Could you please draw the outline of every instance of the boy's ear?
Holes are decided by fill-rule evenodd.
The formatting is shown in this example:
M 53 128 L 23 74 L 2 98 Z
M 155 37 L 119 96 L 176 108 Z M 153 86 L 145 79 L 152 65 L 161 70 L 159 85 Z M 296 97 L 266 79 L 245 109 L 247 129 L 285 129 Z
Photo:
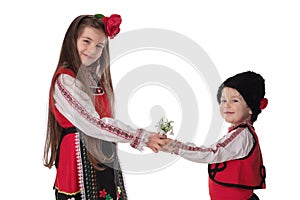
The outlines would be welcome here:
M 249 107 L 249 114 L 252 115 L 253 113 L 251 109 Z

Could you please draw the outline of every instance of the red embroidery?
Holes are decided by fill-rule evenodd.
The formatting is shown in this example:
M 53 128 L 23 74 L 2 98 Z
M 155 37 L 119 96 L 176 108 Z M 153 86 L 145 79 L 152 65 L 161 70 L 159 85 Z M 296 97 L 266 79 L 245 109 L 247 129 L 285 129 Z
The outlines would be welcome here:
M 100 192 L 100 198 L 105 198 L 107 194 L 108 193 L 104 190 L 106 189 L 102 189 Z
M 143 133 L 143 129 L 138 129 L 137 134 L 133 140 L 130 145 L 134 148 L 137 148 L 138 144 L 139 145 L 141 141 L 141 137 Z
M 105 124 L 101 119 L 93 117 L 89 112 L 87 112 L 85 108 L 70 94 L 68 90 L 67 91 L 59 80 L 57 80 L 57 84 L 60 91 L 69 104 L 82 116 L 88 121 L 98 127 L 109 132 L 126 139 L 126 140 L 130 140 L 133 138 L 132 134 L 117 127 L 115 127 L 109 124 Z
M 185 150 L 194 151 L 207 152 L 211 152 L 216 153 L 220 147 L 224 147 L 228 145 L 234 138 L 242 132 L 243 128 L 239 128 L 241 129 L 237 129 L 237 131 L 236 131 L 228 138 L 224 141 L 220 143 L 217 144 L 215 149 L 211 148 L 205 148 L 197 147 L 186 145 L 182 143 L 180 143 L 178 148 L 184 149 Z

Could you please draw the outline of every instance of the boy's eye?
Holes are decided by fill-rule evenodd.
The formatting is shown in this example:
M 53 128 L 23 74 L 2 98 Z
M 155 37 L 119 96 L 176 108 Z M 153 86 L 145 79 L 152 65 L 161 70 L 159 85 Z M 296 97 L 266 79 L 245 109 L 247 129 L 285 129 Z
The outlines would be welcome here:
M 99 49 L 103 49 L 103 47 L 104 46 L 100 45 L 95 46 Z
M 226 103 L 226 100 L 225 99 L 221 99 L 221 103 Z
M 240 101 L 236 100 L 238 99 L 233 99 L 232 102 L 236 102 L 235 103 Z

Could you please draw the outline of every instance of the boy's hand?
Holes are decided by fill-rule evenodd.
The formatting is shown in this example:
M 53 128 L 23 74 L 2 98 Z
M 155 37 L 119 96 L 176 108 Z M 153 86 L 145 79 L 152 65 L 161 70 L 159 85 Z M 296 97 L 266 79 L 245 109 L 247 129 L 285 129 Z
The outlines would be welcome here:
M 176 141 L 170 138 L 166 138 L 164 139 L 165 141 L 165 145 L 161 147 L 161 151 L 171 153 L 174 151 L 175 147 Z

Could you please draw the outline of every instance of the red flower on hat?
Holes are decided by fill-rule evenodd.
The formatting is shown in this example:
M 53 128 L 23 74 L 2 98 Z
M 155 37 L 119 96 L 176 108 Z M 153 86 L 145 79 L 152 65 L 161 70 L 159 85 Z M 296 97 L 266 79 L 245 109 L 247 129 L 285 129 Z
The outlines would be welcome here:
M 109 17 L 103 17 L 102 20 L 104 22 L 106 29 L 106 33 L 112 40 L 120 31 L 120 25 L 122 21 L 121 16 L 117 14 L 113 14 Z
M 268 104 L 268 99 L 267 98 L 263 98 L 262 100 L 261 98 L 260 105 L 260 109 L 262 110 L 266 108 Z

